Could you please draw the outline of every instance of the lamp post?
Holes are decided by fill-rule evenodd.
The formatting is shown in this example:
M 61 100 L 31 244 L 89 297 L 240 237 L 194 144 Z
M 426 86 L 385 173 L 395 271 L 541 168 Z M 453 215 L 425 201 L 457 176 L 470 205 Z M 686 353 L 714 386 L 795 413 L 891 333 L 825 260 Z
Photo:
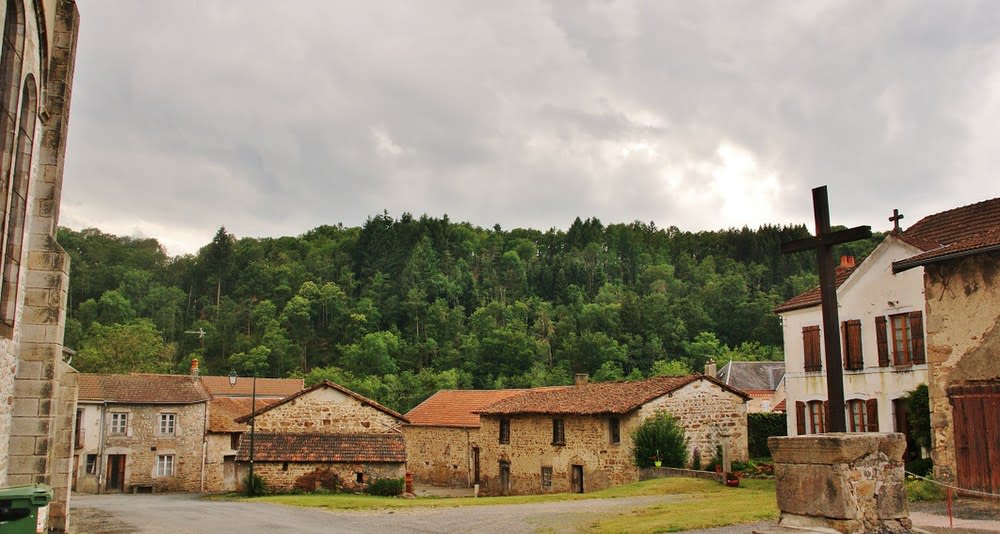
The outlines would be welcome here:
M 250 426 L 249 465 L 249 474 L 247 482 L 247 495 L 252 497 L 255 493 L 254 464 L 254 439 L 255 435 L 256 381 L 256 374 L 254 373 L 252 377 L 252 392 L 251 407 Z M 229 375 L 229 385 L 235 386 L 238 376 L 234 369 Z

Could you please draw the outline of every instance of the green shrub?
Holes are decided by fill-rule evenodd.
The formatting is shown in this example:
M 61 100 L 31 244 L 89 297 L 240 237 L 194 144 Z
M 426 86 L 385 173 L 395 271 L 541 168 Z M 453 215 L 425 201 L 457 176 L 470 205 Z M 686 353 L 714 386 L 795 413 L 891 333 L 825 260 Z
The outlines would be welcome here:
M 402 494 L 404 486 L 404 478 L 391 478 L 389 479 L 377 479 L 370 483 L 368 485 L 365 491 L 371 495 L 384 496 L 397 496 Z
M 787 435 L 787 422 L 785 414 L 779 413 L 751 413 L 747 415 L 748 433 L 748 447 L 750 456 L 754 458 L 759 458 L 770 457 L 770 453 L 767 441 L 768 437 L 775 436 L 783 436 Z
M 946 491 L 940 486 L 930 481 L 921 479 L 910 479 L 905 481 L 905 488 L 908 502 L 943 500 Z
M 267 487 L 266 481 L 258 474 L 254 473 L 252 477 L 249 474 L 243 481 L 247 496 L 253 497 L 262 495 L 266 493 Z
M 684 467 L 687 459 L 687 441 L 685 437 L 683 428 L 677 423 L 673 417 L 664 411 L 660 411 L 648 418 L 632 433 L 634 461 L 638 467 L 652 467 L 657 459 L 661 460 L 663 466 L 670 467 Z

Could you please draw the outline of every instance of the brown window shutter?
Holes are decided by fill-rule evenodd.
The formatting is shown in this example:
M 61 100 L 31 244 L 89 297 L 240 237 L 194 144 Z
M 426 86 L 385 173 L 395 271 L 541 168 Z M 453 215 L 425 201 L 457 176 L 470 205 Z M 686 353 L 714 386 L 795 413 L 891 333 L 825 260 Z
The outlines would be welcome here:
M 926 362 L 924 344 L 924 336 L 922 322 L 922 311 L 909 312 L 910 333 L 912 338 L 912 362 L 915 364 L 922 364 Z
M 851 354 L 849 340 L 848 325 L 847 321 L 842 321 L 841 326 L 842 348 L 841 346 L 843 365 L 845 370 L 850 370 L 853 368 L 853 364 L 851 360 Z
M 865 401 L 867 413 L 867 432 L 879 432 L 878 407 L 877 399 L 873 398 Z
M 880 316 L 875 318 L 877 346 L 879 367 L 888 367 L 890 363 L 888 347 L 886 320 L 886 316 Z
M 804 368 L 805 371 L 820 371 L 822 368 L 820 352 L 819 326 L 803 326 Z
M 797 435 L 806 435 L 806 404 L 801 401 L 795 401 L 796 419 L 796 427 Z
M 843 321 L 841 326 L 843 343 L 844 363 L 845 369 L 850 370 L 858 370 L 863 369 L 864 365 L 861 343 L 861 324 L 859 320 Z

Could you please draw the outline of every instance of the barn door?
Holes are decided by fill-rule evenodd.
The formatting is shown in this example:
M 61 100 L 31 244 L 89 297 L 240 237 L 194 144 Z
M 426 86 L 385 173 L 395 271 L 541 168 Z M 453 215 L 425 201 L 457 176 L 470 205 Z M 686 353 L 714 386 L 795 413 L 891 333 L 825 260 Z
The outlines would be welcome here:
M 948 389 L 949 398 L 953 406 L 954 436 L 958 487 L 992 493 L 1000 493 L 1000 382 L 982 382 L 955 386 Z
M 584 493 L 584 479 L 583 481 L 584 471 L 582 465 L 572 465 L 571 478 L 571 487 L 573 492 L 578 493 Z
M 108 456 L 106 489 L 109 491 L 116 491 L 120 492 L 124 491 L 125 481 L 125 467 L 126 455 L 120 454 L 112 454 Z

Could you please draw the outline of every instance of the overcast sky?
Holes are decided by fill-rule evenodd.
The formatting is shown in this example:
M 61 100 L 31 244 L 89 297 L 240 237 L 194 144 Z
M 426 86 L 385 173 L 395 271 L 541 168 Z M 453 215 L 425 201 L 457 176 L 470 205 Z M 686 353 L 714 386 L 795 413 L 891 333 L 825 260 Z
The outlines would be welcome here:
M 575 217 L 598 217 L 604 224 L 640 220 L 691 231 L 779 223 L 812 223 L 810 188 L 828 184 L 833 223 L 887 229 L 893 207 L 905 213 L 904 227 L 927 214 L 998 196 L 1000 184 L 1000 2 L 695 1 L 397 1 L 78 1 L 81 19 L 60 224 L 76 229 L 92 227 L 120 235 L 156 237 L 173 254 L 196 252 L 223 225 L 238 237 L 297 235 L 323 224 L 358 226 L 375 213 L 443 216 L 481 226 L 567 228 Z

